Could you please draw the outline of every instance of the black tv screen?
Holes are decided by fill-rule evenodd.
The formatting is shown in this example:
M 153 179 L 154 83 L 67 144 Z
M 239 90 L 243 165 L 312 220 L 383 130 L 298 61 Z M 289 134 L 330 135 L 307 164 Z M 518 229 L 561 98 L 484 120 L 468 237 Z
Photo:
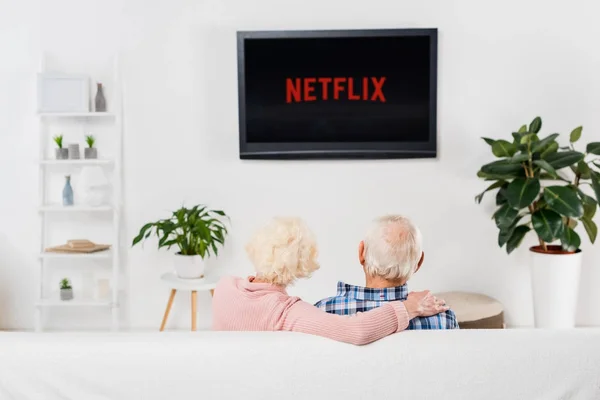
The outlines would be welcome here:
M 437 47 L 437 29 L 398 29 L 391 30 L 301 31 L 238 32 L 238 67 L 240 158 L 266 159 L 281 158 L 413 158 L 436 157 Z

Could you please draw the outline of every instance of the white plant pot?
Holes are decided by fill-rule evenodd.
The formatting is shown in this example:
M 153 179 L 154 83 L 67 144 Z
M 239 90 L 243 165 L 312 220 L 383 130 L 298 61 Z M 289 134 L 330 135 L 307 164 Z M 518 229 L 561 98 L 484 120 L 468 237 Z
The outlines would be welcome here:
M 185 255 L 175 254 L 173 262 L 174 264 L 175 271 L 178 277 L 185 279 L 198 279 L 203 277 L 204 273 L 205 266 L 202 257 L 198 255 L 190 256 Z
M 531 251 L 531 274 L 534 309 L 535 328 L 574 328 L 575 322 L 582 258 L 582 254 L 579 249 L 577 253 L 567 254 L 550 254 Z

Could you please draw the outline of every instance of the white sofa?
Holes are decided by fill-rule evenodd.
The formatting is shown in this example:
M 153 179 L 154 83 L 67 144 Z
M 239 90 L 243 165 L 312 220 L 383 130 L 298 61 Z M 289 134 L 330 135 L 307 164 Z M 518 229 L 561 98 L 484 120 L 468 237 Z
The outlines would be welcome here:
M 452 399 L 503 400 L 600 399 L 600 330 L 590 329 L 560 331 L 518 330 L 403 332 L 366 346 L 358 347 L 304 334 L 280 332 L 119 333 L 94 334 L 88 333 L 0 333 L 0 399 L 83 399 L 87 400 L 124 399 L 238 399 L 242 400 L 399 399 Z

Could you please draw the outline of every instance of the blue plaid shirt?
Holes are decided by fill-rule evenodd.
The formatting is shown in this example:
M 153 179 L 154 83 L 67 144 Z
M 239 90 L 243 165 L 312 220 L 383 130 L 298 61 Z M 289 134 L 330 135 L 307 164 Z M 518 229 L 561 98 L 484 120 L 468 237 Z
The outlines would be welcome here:
M 329 313 L 344 315 L 353 315 L 359 312 L 366 312 L 382 305 L 389 301 L 406 300 L 408 295 L 408 289 L 406 284 L 402 286 L 386 288 L 368 288 L 346 284 L 340 281 L 337 285 L 337 296 L 326 298 L 316 303 L 315 306 Z M 428 317 L 416 317 L 411 320 L 407 329 L 418 330 L 441 329 L 458 329 L 459 327 L 454 312 L 450 310 Z

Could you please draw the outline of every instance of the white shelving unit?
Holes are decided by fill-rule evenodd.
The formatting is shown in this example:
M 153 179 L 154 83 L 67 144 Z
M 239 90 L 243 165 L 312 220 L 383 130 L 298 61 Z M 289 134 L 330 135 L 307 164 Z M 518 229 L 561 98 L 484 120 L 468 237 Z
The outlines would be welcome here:
M 118 330 L 119 323 L 120 225 L 121 194 L 122 120 L 122 92 L 118 58 L 114 58 L 112 88 L 113 93 L 108 99 L 109 112 L 45 113 L 38 113 L 40 131 L 39 166 L 39 189 L 40 247 L 38 255 L 39 269 L 37 276 L 37 293 L 35 305 L 35 330 L 39 332 L 43 329 L 43 311 L 50 307 L 61 307 L 68 308 L 79 307 L 106 308 L 111 310 L 112 317 L 111 330 Z M 56 243 L 47 243 L 48 214 L 68 213 L 71 222 L 82 215 L 91 214 L 99 217 L 107 215 L 111 218 L 112 230 L 111 250 L 87 254 L 70 254 L 45 252 L 44 249 Z M 91 166 L 112 167 L 112 200 L 109 205 L 95 207 L 77 204 L 68 207 L 48 202 L 46 189 L 48 178 L 54 173 L 53 169 L 59 166 L 73 174 L 82 167 Z M 48 147 L 52 142 L 48 134 L 48 126 L 62 122 L 73 124 L 83 124 L 87 127 L 99 123 L 109 125 L 113 142 L 113 156 L 109 159 L 83 159 L 83 150 L 81 154 L 82 160 L 59 160 L 48 158 Z M 78 297 L 68 301 L 61 301 L 56 294 L 46 293 L 44 277 L 46 273 L 52 269 L 51 263 L 60 263 L 61 260 L 75 261 L 76 269 L 81 270 L 98 267 L 96 263 L 109 264 L 111 268 L 111 291 L 109 299 L 96 300 L 90 297 Z M 42 60 L 42 73 L 45 68 Z

